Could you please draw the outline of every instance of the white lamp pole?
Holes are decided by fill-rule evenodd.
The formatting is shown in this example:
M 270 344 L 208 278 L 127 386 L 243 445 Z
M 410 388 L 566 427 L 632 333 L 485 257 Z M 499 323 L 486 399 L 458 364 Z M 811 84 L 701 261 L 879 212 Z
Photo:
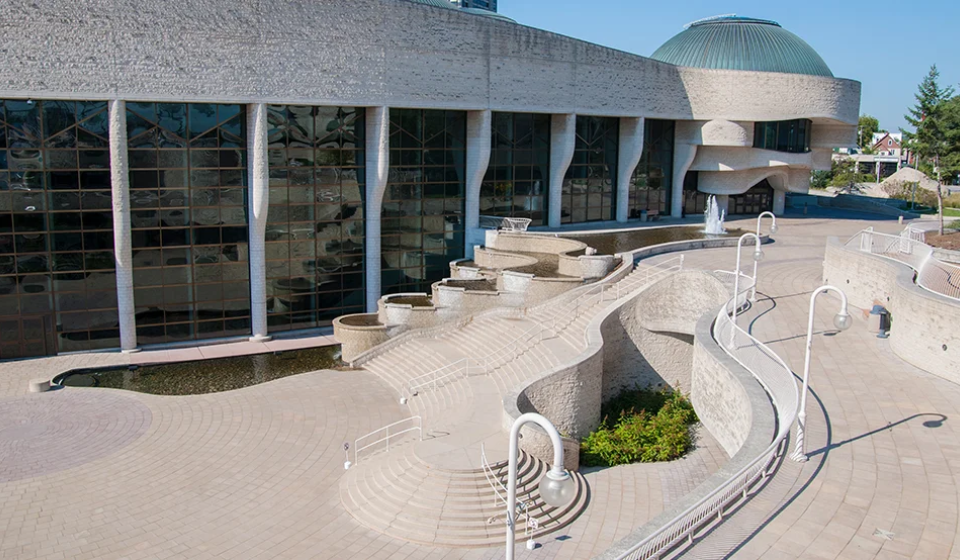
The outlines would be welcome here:
M 797 462 L 804 462 L 808 460 L 805 450 L 805 443 L 804 438 L 806 415 L 806 404 L 809 380 L 809 376 L 816 300 L 820 294 L 830 291 L 838 293 L 841 299 L 841 309 L 834 318 L 834 326 L 841 331 L 847 330 L 852 325 L 852 318 L 849 314 L 847 298 L 843 291 L 833 286 L 825 285 L 814 291 L 811 296 L 809 314 L 803 380 L 797 427 L 797 439 L 795 451 L 790 457 Z
M 739 303 L 739 285 L 741 265 L 741 251 L 743 242 L 748 238 L 753 237 L 756 241 L 755 250 L 753 256 L 755 262 L 762 260 L 764 256 L 761 247 L 761 241 L 759 235 L 752 233 L 745 233 L 738 239 L 737 250 L 736 268 L 734 272 L 735 278 L 734 285 L 733 304 L 734 306 L 732 316 L 734 326 L 736 327 Z M 731 329 L 730 346 L 733 347 L 736 329 Z M 756 284 L 756 275 L 754 278 L 754 284 Z
M 538 424 L 549 436 L 553 445 L 554 454 L 552 468 L 542 478 L 539 487 L 540 495 L 548 505 L 559 507 L 565 505 L 571 500 L 576 489 L 571 476 L 563 469 L 563 449 L 560 433 L 544 416 L 534 413 L 525 413 L 516 420 L 511 428 L 509 444 L 509 469 L 507 491 L 507 511 L 506 560 L 514 560 L 514 555 L 517 512 L 518 445 L 520 428 L 524 425 L 531 422 Z
M 763 217 L 768 216 L 772 219 L 772 224 L 770 230 L 771 235 L 777 233 L 778 229 L 776 221 L 776 217 L 772 212 L 766 211 L 758 215 L 757 222 L 756 234 L 759 238 L 761 235 L 761 221 Z M 750 301 L 755 303 L 757 300 L 756 296 L 757 290 L 756 283 L 758 271 L 758 261 L 755 260 L 754 265 L 754 271 L 753 276 L 754 280 L 754 284 L 751 296 Z

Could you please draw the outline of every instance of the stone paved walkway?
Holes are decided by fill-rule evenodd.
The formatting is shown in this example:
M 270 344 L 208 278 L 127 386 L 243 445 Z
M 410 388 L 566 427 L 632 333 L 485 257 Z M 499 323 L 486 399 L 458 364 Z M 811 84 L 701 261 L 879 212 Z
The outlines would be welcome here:
M 103 363 L 129 363 L 130 357 L 118 354 L 89 354 L 0 365 L 0 558 L 498 558 L 499 550 L 452 550 L 421 547 L 386 538 L 361 527 L 341 509 L 336 491 L 343 460 L 342 443 L 405 415 L 391 391 L 372 375 L 359 372 L 316 372 L 231 392 L 188 397 L 162 397 L 102 389 L 72 389 L 37 395 L 26 394 L 26 381 L 53 371 Z M 686 556 L 690 558 L 724 557 L 732 550 L 735 558 L 949 558 L 956 553 L 960 448 L 956 440 L 960 387 L 910 367 L 893 356 L 886 343 L 865 332 L 862 316 L 851 330 L 835 337 L 818 336 L 813 367 L 808 440 L 811 462 L 801 466 L 787 461 L 765 489 Z M 797 371 L 801 368 L 807 295 L 818 283 L 826 235 L 851 235 L 868 224 L 892 233 L 899 229 L 895 222 L 829 221 L 838 214 L 781 220 L 781 230 L 760 268 L 760 301 L 743 319 Z M 701 452 L 668 467 L 639 465 L 587 474 L 593 494 L 592 508 L 569 530 L 569 539 L 554 539 L 520 558 L 586 558 L 648 519 L 685 489 L 682 484 L 716 468 L 716 458 Z M 722 249 L 688 253 L 687 266 L 731 269 L 734 251 Z M 817 325 L 829 327 L 834 302 L 823 299 Z
M 802 465 L 786 459 L 769 485 L 704 540 L 683 556 L 690 558 L 801 558 L 822 559 L 899 558 L 938 559 L 958 558 L 958 489 L 960 485 L 960 387 L 913 367 L 894 356 L 887 342 L 866 331 L 866 311 L 853 309 L 855 324 L 849 331 L 833 336 L 832 318 L 839 308 L 839 301 L 823 296 L 818 303 L 808 409 L 807 451 L 811 461 Z M 903 228 L 894 222 L 828 222 L 812 217 L 805 220 L 781 220 L 776 243 L 765 247 L 767 257 L 759 267 L 760 300 L 741 320 L 788 363 L 795 372 L 802 375 L 810 291 L 821 285 L 823 248 L 828 235 L 848 236 L 869 225 L 893 234 Z M 694 266 L 732 268 L 733 250 L 688 252 L 687 262 Z

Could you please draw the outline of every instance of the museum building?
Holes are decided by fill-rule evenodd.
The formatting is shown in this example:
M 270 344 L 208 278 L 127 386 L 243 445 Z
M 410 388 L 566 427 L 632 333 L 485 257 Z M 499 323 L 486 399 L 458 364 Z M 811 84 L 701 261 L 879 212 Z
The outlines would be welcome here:
M 859 111 L 860 83 L 835 77 L 813 48 L 775 22 L 731 16 L 696 21 L 646 58 L 514 23 L 500 14 L 439 1 L 375 0 L 248 1 L 172 0 L 143 2 L 136 13 L 119 0 L 90 0 L 81 11 L 72 0 L 52 0 L 38 4 L 4 4 L 0 15 L 16 33 L 0 38 L 6 61 L 0 69 L 0 359 L 244 337 L 263 339 L 278 333 L 329 326 L 336 316 L 374 309 L 381 294 L 424 290 L 449 274 L 449 265 L 483 242 L 480 216 L 530 218 L 534 227 L 698 214 L 710 194 L 731 214 L 782 213 L 786 194 L 807 192 L 811 169 L 829 169 L 832 148 L 854 144 Z

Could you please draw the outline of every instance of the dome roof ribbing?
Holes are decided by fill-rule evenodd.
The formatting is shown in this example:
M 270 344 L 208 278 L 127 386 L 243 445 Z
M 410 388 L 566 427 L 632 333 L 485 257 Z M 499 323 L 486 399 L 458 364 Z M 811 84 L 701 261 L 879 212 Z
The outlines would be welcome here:
M 692 23 L 683 31 L 662 45 L 650 58 L 679 66 L 713 69 L 773 72 L 833 77 L 833 73 L 817 52 L 803 40 L 773 21 L 733 16 L 719 16 Z

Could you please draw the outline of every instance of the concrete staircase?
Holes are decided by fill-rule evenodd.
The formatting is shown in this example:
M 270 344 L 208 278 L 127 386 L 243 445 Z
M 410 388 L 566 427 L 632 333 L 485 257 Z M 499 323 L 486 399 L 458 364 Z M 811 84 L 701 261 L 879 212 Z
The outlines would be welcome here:
M 503 544 L 506 517 L 505 494 L 501 489 L 503 500 L 496 493 L 482 470 L 448 470 L 429 465 L 418 458 L 412 446 L 406 446 L 403 450 L 375 456 L 347 472 L 340 485 L 341 500 L 348 512 L 364 526 L 395 538 L 422 544 L 449 547 L 492 547 Z M 550 466 L 522 452 L 518 464 L 518 500 L 527 504 L 530 515 L 536 519 L 540 527 L 531 534 L 536 538 L 559 530 L 571 523 L 586 506 L 589 491 L 582 476 L 574 472 L 577 489 L 577 498 L 562 508 L 555 508 L 544 503 L 538 492 L 538 482 Z M 507 462 L 503 461 L 492 465 L 493 474 L 505 485 L 507 478 Z M 517 524 L 518 541 L 524 540 L 524 519 Z
M 506 437 L 501 428 L 504 397 L 556 367 L 574 360 L 586 347 L 585 332 L 590 322 L 616 298 L 616 287 L 602 300 L 598 295 L 582 299 L 578 314 L 571 307 L 578 294 L 557 297 L 551 305 L 536 308 L 526 317 L 483 317 L 433 338 L 410 340 L 365 363 L 364 368 L 382 378 L 407 400 L 411 415 L 421 415 L 424 426 L 424 441 L 393 445 L 389 453 L 362 457 L 341 481 L 341 502 L 353 517 L 369 528 L 403 540 L 439 546 L 460 547 L 498 546 L 504 538 L 505 506 L 485 476 L 479 451 L 483 444 L 497 478 L 506 483 Z M 521 453 L 519 500 L 528 503 L 539 524 L 534 537 L 557 531 L 573 521 L 586 508 L 589 492 L 583 478 L 575 474 L 578 487 L 577 499 L 559 510 L 542 504 L 536 486 L 549 466 L 530 456 Z M 458 372 L 412 394 L 410 381 L 465 358 L 480 359 L 527 334 L 535 334 L 530 339 L 507 349 L 496 362 Z M 649 273 L 644 266 L 621 280 L 627 288 L 622 294 L 642 288 L 639 276 Z M 541 336 L 537 326 L 545 326 Z

